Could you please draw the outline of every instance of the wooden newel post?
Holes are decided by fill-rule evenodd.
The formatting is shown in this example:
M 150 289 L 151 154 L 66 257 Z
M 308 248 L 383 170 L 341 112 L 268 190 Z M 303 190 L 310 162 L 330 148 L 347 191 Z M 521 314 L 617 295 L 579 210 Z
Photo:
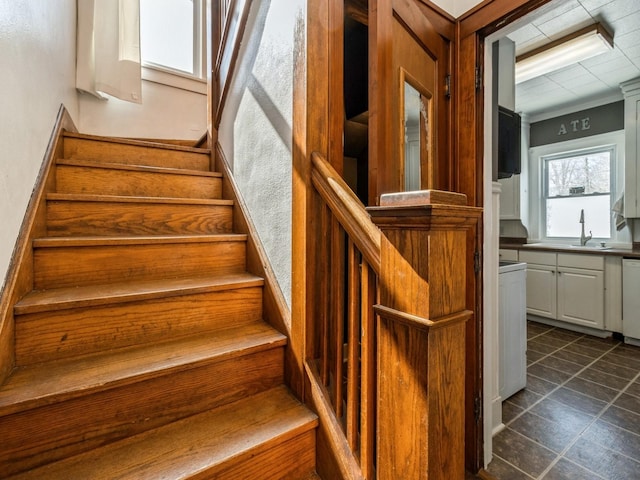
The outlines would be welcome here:
M 466 195 L 437 191 L 420 191 L 386 195 L 381 198 L 381 206 L 367 209 L 373 220 L 384 233 L 381 247 L 380 304 L 375 307 L 378 315 L 378 363 L 377 478 L 381 480 L 456 480 L 464 478 L 465 323 L 472 313 L 465 309 L 466 263 L 466 229 L 475 224 L 482 213 L 480 208 L 466 207 Z

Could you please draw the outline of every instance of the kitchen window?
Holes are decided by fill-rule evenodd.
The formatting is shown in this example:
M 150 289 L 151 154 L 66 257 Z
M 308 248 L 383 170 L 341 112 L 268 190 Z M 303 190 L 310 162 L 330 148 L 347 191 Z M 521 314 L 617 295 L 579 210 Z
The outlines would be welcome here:
M 564 153 L 542 157 L 544 188 L 544 203 L 542 207 L 544 234 L 545 238 L 575 238 L 577 232 L 576 223 L 579 219 L 581 210 L 585 212 L 585 229 L 588 235 L 590 229 L 594 238 L 611 239 L 611 195 L 612 161 L 615 156 L 615 146 L 604 146 L 581 151 Z
M 143 68 L 143 79 L 206 93 L 205 68 L 206 64 L 205 19 L 205 11 L 204 0 L 140 0 L 140 31 L 141 53 Z

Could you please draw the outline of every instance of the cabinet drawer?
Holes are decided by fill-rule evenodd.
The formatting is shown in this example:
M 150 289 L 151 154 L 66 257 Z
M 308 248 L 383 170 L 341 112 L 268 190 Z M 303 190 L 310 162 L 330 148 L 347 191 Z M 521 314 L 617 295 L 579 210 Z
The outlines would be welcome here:
M 556 266 L 556 253 L 542 252 L 535 251 L 521 250 L 519 253 L 519 261 L 524 262 L 528 264 L 536 264 L 541 265 Z
M 558 254 L 558 266 L 563 267 L 580 268 L 594 270 L 604 270 L 604 257 L 596 255 L 572 254 Z

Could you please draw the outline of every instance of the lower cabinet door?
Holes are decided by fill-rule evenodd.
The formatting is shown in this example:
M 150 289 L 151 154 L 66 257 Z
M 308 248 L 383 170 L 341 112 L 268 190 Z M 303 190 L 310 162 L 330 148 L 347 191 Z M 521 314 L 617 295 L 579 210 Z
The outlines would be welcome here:
M 526 297 L 527 313 L 539 316 L 556 319 L 556 301 L 557 297 L 556 286 L 556 267 L 547 265 L 527 264 Z
M 600 329 L 604 329 L 604 276 L 602 271 L 560 267 L 558 271 L 557 279 L 558 295 L 558 315 L 556 319 L 576 324 Z

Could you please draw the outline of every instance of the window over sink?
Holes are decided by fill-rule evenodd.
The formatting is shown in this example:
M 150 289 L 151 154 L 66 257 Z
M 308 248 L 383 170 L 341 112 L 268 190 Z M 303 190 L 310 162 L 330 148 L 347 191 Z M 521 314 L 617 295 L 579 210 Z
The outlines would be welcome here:
M 612 207 L 624 192 L 624 158 L 625 152 L 624 131 L 616 131 L 572 140 L 537 146 L 529 149 L 528 166 L 529 222 L 526 226 L 529 232 L 529 242 L 549 242 L 561 244 L 578 244 L 581 232 L 580 211 L 584 210 L 586 236 L 592 230 L 593 238 L 588 243 L 593 246 L 605 241 L 609 245 L 628 246 L 631 242 L 631 236 L 628 228 L 616 231 Z
M 592 232 L 594 238 L 611 239 L 611 178 L 612 160 L 615 156 L 615 147 L 610 145 L 581 151 L 567 152 L 541 157 L 544 180 L 544 204 L 541 209 L 544 219 L 544 236 L 548 238 L 576 238 L 576 223 L 580 217 L 581 209 L 585 212 L 585 229 Z

